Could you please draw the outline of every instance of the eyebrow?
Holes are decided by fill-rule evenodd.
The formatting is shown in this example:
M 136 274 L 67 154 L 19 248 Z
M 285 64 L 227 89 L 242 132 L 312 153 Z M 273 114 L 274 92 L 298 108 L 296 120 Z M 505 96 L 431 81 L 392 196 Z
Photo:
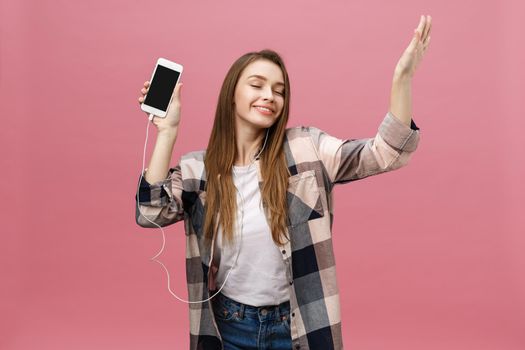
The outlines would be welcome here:
M 262 80 L 267 81 L 267 80 L 264 76 L 258 75 L 252 75 L 247 78 L 248 79 L 253 77 L 258 78 Z M 277 82 L 275 85 L 285 86 L 286 85 L 282 82 Z

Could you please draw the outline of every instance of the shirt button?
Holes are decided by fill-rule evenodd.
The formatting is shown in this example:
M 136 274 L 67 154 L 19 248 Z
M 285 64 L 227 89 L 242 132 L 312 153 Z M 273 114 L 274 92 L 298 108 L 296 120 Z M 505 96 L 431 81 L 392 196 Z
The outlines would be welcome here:
M 295 313 L 292 313 L 291 316 L 294 317 L 295 317 Z
M 282 250 L 282 254 L 286 254 L 286 250 Z
M 295 347 L 295 349 L 300 349 L 300 345 L 298 343 Z
M 293 283 L 293 281 L 290 281 L 289 284 L 292 285 Z

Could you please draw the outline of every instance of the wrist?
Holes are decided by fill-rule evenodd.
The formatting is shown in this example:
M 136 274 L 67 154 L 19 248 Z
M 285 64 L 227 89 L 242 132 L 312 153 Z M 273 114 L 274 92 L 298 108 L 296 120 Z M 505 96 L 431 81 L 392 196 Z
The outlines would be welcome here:
M 159 129 L 157 133 L 157 137 L 170 138 L 176 138 L 178 133 L 178 126 L 174 126 L 176 127 L 172 127 L 163 129 Z
M 395 72 L 393 78 L 393 82 L 396 83 L 411 83 L 412 79 L 412 76 L 407 73 L 401 72 Z

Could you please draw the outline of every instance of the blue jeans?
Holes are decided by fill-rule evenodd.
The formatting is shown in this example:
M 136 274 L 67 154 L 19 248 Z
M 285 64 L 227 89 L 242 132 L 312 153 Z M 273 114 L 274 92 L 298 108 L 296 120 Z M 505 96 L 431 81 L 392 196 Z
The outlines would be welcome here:
M 292 349 L 292 345 L 290 333 L 290 305 L 288 301 L 278 305 L 270 306 L 256 307 L 240 303 L 231 299 L 220 293 L 212 299 L 213 310 L 224 345 L 224 350 L 245 350 L 249 349 L 256 350 L 288 350 Z

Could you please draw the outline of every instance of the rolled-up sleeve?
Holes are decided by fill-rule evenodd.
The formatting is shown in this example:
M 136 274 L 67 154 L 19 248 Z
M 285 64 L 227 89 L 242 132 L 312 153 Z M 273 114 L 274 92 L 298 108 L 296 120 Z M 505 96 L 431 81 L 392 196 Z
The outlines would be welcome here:
M 365 178 L 370 176 L 397 169 L 407 164 L 411 155 L 416 149 L 420 138 L 419 129 L 412 119 L 409 127 L 392 114 L 388 112 L 379 127 L 375 137 L 358 139 L 340 139 L 330 135 L 321 130 L 314 127 L 309 128 L 310 134 L 319 156 L 333 184 L 345 183 Z
M 166 179 L 150 184 L 144 178 L 147 168 L 142 174 L 139 179 L 139 186 L 135 197 L 136 205 L 136 210 L 135 215 L 137 224 L 143 227 L 157 227 L 157 225 L 163 227 L 184 219 L 184 211 L 182 199 L 182 178 L 180 165 L 170 168 Z

